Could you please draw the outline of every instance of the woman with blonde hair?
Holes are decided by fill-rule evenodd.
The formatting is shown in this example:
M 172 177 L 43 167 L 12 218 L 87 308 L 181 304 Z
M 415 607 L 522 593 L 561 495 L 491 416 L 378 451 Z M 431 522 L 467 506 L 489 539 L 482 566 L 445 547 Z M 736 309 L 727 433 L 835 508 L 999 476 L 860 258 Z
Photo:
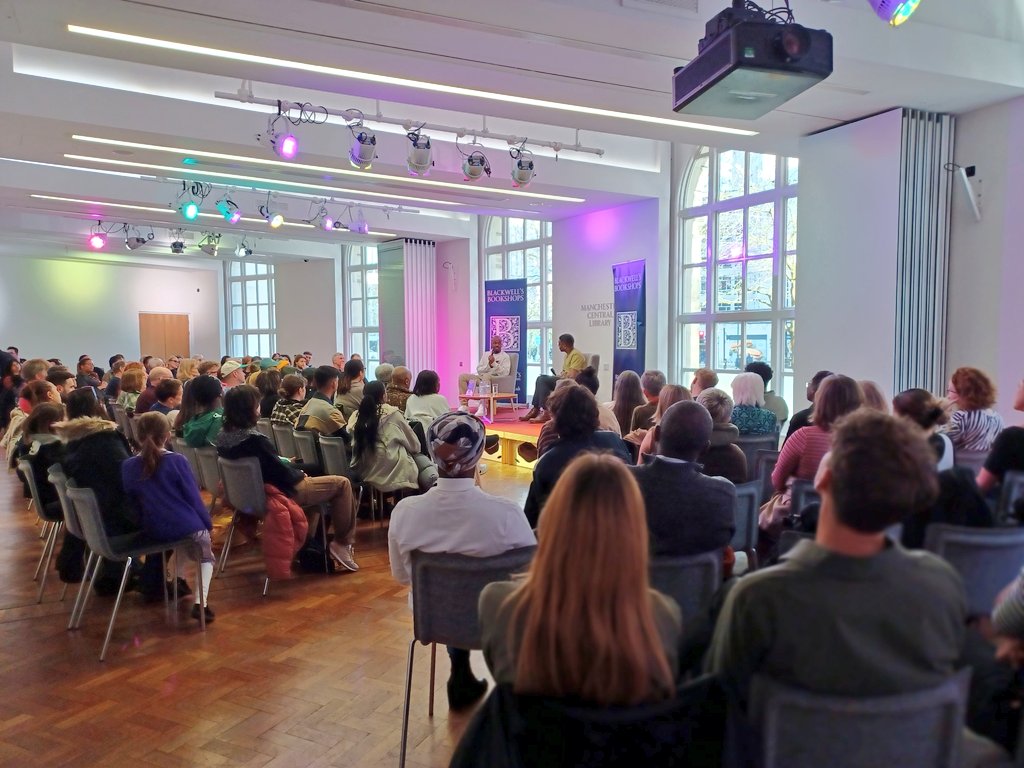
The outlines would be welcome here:
M 520 582 L 493 582 L 482 591 L 479 607 L 484 656 L 497 684 L 512 684 L 517 693 L 569 698 L 601 706 L 629 706 L 669 699 L 674 695 L 682 628 L 681 614 L 675 602 L 650 588 L 648 572 L 649 542 L 643 498 L 633 476 L 621 461 L 608 455 L 584 455 L 575 459 L 560 479 L 546 505 L 538 530 L 539 548 L 527 574 Z
M 183 358 L 181 361 L 177 371 L 176 378 L 184 384 L 199 375 L 198 368 L 198 361 L 193 358 Z
M 653 422 L 655 426 L 659 424 L 665 411 L 677 402 L 693 399 L 688 389 L 680 385 L 665 385 L 659 394 L 658 404 L 653 417 Z M 644 463 L 644 457 L 654 452 L 655 448 L 654 436 L 656 431 L 653 428 L 645 431 L 640 444 L 637 465 Z
M 857 382 L 860 385 L 864 399 L 864 406 L 887 414 L 889 413 L 889 404 L 881 388 L 876 382 L 869 380 L 861 380 Z
M 734 404 L 731 421 L 738 429 L 741 435 L 764 435 L 778 432 L 778 422 L 774 413 L 765 407 L 765 394 L 763 377 L 755 373 L 744 372 L 735 376 L 731 384 Z

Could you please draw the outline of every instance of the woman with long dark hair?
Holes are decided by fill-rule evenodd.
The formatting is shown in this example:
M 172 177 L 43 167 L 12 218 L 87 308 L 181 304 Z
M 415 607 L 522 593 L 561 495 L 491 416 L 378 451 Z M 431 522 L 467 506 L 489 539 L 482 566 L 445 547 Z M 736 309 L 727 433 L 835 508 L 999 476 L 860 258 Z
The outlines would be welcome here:
M 613 391 L 613 400 L 605 405 L 611 408 L 620 426 L 620 434 L 624 436 L 629 433 L 633 412 L 636 408 L 646 404 L 647 400 L 644 396 L 639 375 L 635 371 L 628 370 L 620 373 L 616 380 Z
M 440 380 L 438 374 L 431 370 L 423 370 L 418 373 L 414 386 L 412 394 L 406 402 L 405 417 L 410 423 L 417 422 L 422 426 L 424 436 L 430 424 L 438 417 L 450 411 L 451 407 L 446 398 L 440 394 Z
M 349 419 L 348 428 L 353 444 L 353 464 L 364 481 L 383 491 L 428 488 L 437 480 L 436 467 L 420 451 L 420 441 L 400 411 L 385 402 L 385 385 L 377 380 L 365 384 L 363 398 L 358 409 Z
M 177 436 L 183 437 L 189 446 L 197 448 L 213 445 L 221 429 L 223 416 L 222 397 L 223 390 L 219 381 L 212 376 L 202 375 L 193 380 L 184 391 L 180 408 L 174 424 L 174 431 Z
M 670 699 L 674 694 L 683 621 L 676 603 L 650 588 L 648 572 L 649 540 L 643 499 L 635 480 L 623 462 L 609 455 L 586 455 L 576 458 L 564 472 L 549 499 L 538 528 L 538 548 L 527 575 L 520 581 L 490 583 L 482 592 L 479 607 L 485 659 L 497 684 L 512 684 L 517 693 L 565 698 L 603 706 L 630 706 Z
M 170 434 L 170 427 L 165 416 L 155 411 L 138 416 L 136 424 L 141 453 L 122 462 L 121 473 L 124 490 L 141 511 L 142 530 L 149 539 L 158 542 L 172 542 L 187 538 L 192 539 L 188 551 L 180 547 L 175 552 L 177 578 L 184 578 L 186 561 L 197 559 L 201 560 L 202 602 L 197 592 L 192 612 L 192 618 L 200 619 L 200 605 L 206 604 L 206 598 L 213 574 L 214 558 L 211 539 L 212 521 L 200 495 L 188 462 L 183 455 L 169 452 L 164 448 Z M 213 621 L 214 614 L 207 604 L 204 617 L 207 622 Z
M 365 367 L 362 361 L 358 359 L 351 359 L 345 363 L 339 382 L 334 404 L 341 409 L 343 416 L 348 420 L 352 415 L 358 409 L 363 398 L 364 390 Z

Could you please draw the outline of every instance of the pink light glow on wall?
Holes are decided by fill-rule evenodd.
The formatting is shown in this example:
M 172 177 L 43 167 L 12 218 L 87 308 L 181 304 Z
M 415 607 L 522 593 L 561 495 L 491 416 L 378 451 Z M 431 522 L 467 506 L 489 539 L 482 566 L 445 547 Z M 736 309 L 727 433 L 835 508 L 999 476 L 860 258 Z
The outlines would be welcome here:
M 583 234 L 587 245 L 596 249 L 604 249 L 616 242 L 621 226 L 621 216 L 619 208 L 610 208 L 587 214 L 584 219 Z

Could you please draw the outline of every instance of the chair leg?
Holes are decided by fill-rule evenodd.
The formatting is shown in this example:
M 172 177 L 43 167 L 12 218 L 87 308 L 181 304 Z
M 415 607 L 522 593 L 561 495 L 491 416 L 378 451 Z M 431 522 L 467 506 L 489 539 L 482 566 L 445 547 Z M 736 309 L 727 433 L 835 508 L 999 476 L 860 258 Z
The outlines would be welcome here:
M 202 562 L 201 555 L 197 555 L 195 559 L 196 581 L 196 587 L 198 591 L 200 610 L 200 621 L 201 631 L 206 632 L 206 600 L 204 596 L 204 583 L 202 571 Z M 175 597 L 177 597 L 177 579 L 175 575 Z M 179 556 L 176 553 L 175 557 Z
M 431 643 L 430 679 L 429 684 L 428 711 L 428 716 L 432 718 L 434 710 L 435 678 L 436 654 L 436 643 Z
M 329 546 L 327 534 L 327 526 L 329 518 L 329 512 L 326 503 L 320 505 L 320 525 L 322 536 L 322 543 L 324 554 L 324 569 L 326 574 L 330 566 L 330 557 Z
M 61 590 L 59 598 L 59 602 L 63 602 L 65 599 L 68 587 L 67 582 L 64 582 Z
M 43 565 L 37 597 L 37 604 L 42 602 L 45 586 L 52 557 L 58 535 L 62 524 L 58 523 L 54 523 L 51 527 L 49 536 L 44 547 L 44 558 Z
M 99 659 L 100 661 L 104 661 L 107 650 L 112 634 L 120 604 L 129 578 L 130 569 L 133 559 L 129 556 L 125 562 L 122 578 L 109 623 L 105 639 Z
M 47 553 L 49 542 L 49 536 L 51 529 L 49 522 L 42 522 L 39 539 L 44 539 L 44 546 L 37 564 L 33 577 L 33 581 L 37 581 L 43 568 L 43 564 Z
M 233 535 L 238 517 L 237 511 L 233 516 L 229 527 L 227 536 L 221 552 L 220 561 L 217 571 L 217 575 L 222 575 L 226 567 L 228 556 L 231 546 Z
M 408 659 L 403 714 L 402 732 L 399 768 L 404 768 L 406 759 L 408 735 L 410 704 L 413 667 L 416 641 L 415 638 L 410 642 Z
M 82 617 L 95 582 L 97 573 L 103 558 L 93 552 L 90 551 L 85 574 L 83 576 L 83 581 L 79 591 L 79 598 L 80 603 L 77 608 L 77 617 L 73 612 L 71 625 L 69 623 L 69 629 L 78 629 L 81 623 Z M 90 562 L 92 567 L 91 574 L 89 570 Z
M 270 580 L 268 575 L 265 580 L 262 596 L 265 597 L 267 596 L 269 588 L 269 584 Z

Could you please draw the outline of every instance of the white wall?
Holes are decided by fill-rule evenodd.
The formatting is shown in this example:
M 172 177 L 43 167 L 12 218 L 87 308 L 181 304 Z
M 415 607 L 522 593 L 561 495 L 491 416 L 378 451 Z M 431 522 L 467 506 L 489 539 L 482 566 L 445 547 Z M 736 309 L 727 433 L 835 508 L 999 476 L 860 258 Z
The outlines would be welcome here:
M 307 350 L 313 353 L 315 365 L 330 364 L 333 353 L 344 349 L 336 317 L 341 298 L 341 285 L 336 279 L 336 264 L 334 259 L 314 259 L 307 262 L 286 262 L 275 265 L 277 341 L 277 351 L 291 355 Z
M 663 271 L 660 264 L 668 260 L 668 233 L 667 208 L 657 198 L 553 222 L 553 265 L 555 286 L 553 301 L 554 336 L 569 332 L 575 337 L 577 348 L 588 353 L 600 353 L 601 361 L 599 399 L 611 400 L 612 394 L 612 375 L 614 324 L 612 265 L 644 258 L 647 263 L 647 339 L 646 368 L 660 367 L 667 372 L 667 358 L 658 360 L 659 339 L 666 331 L 667 307 L 658 307 L 658 297 L 664 293 L 659 283 Z M 555 350 L 554 368 L 559 371 L 562 356 Z
M 947 350 L 947 374 L 964 365 L 978 367 L 993 376 L 999 392 L 997 408 L 1010 423 L 1020 423 L 1021 416 L 1012 412 L 1012 401 L 1018 383 L 1024 376 L 1021 331 L 1024 326 L 1024 302 L 1021 295 L 1024 284 L 1024 180 L 1024 97 L 958 117 L 954 161 L 963 166 L 976 165 L 975 188 L 981 190 L 982 222 L 975 220 L 963 187 L 958 181 L 954 189 L 951 241 Z
M 56 356 L 71 366 L 82 353 L 90 354 L 98 365 L 105 368 L 107 358 L 118 352 L 137 359 L 140 354 L 138 313 L 143 312 L 185 313 L 190 317 L 191 352 L 204 354 L 208 360 L 222 355 L 223 293 L 220 261 L 208 269 L 179 267 L 170 269 L 72 259 L 27 258 L 11 257 L 0 260 L 0 344 L 18 346 L 24 358 Z
M 475 274 L 471 269 L 473 259 L 470 239 L 462 239 L 437 243 L 436 248 L 436 313 L 436 368 L 441 380 L 441 392 L 453 405 L 457 403 L 459 373 L 475 373 L 476 363 L 482 351 L 473 299 L 478 292 Z
M 895 110 L 802 139 L 800 151 L 800 180 L 795 360 L 796 392 L 817 370 L 827 369 L 878 382 L 890 396 L 894 381 L 896 288 L 901 140 L 901 110 Z M 802 397 L 796 396 L 795 408 L 805 407 Z

